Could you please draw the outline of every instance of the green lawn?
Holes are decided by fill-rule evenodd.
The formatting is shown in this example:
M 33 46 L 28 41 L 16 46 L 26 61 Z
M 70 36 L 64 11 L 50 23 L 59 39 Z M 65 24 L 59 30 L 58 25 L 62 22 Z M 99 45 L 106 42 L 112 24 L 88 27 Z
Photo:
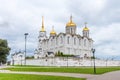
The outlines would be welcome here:
M 80 73 L 89 74 L 93 74 L 93 67 L 16 67 L 12 68 L 6 68 L 7 70 L 16 71 L 26 71 L 39 72 L 61 72 L 74 73 Z M 96 70 L 97 75 L 98 74 L 102 74 L 108 72 L 119 70 L 120 70 L 120 67 L 97 67 Z
M 3 74 L 0 73 L 0 80 L 85 80 L 87 79 L 80 78 L 66 77 L 52 76 L 38 75 L 34 75 L 20 74 L 5 74 L 1 73 Z

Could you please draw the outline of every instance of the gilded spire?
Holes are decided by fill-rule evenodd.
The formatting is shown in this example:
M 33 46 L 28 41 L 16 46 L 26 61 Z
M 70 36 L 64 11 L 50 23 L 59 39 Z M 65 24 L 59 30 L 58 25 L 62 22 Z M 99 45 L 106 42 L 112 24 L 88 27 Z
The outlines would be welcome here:
M 87 22 L 85 22 L 85 26 L 83 30 L 85 31 L 89 31 L 89 29 L 87 27 Z
M 44 32 L 45 31 L 44 26 L 44 17 L 42 15 L 42 27 L 41 31 Z

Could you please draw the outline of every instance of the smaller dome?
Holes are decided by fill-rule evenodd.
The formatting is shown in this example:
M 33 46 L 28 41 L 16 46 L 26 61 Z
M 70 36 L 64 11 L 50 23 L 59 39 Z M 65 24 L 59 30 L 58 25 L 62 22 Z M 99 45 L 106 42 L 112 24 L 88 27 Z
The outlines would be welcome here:
M 56 34 L 55 29 L 54 31 L 54 27 L 52 27 L 52 32 L 51 30 L 50 34 Z
M 84 27 L 83 29 L 84 31 L 88 31 L 90 30 L 86 27 Z
M 89 31 L 89 29 L 87 27 L 87 22 L 85 22 L 85 28 L 84 26 L 83 31 Z
M 44 32 L 45 30 L 43 26 L 42 27 L 41 32 Z

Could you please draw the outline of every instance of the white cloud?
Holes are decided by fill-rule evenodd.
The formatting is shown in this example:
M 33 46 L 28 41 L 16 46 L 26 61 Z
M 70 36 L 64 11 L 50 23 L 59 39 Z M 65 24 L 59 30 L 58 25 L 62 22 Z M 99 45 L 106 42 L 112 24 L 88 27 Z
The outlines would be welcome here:
M 118 23 L 111 23 L 113 24 L 108 24 L 110 25 L 100 27 L 99 25 L 98 27 L 96 26 L 92 27 L 91 30 L 91 35 L 95 42 L 94 43 L 97 53 L 97 55 L 106 56 L 106 55 L 109 56 L 120 56 L 120 52 L 119 54 L 120 50 L 119 51 L 120 43 L 119 44 L 120 36 L 119 38 L 120 31 L 120 26 L 119 28 L 120 24 Z

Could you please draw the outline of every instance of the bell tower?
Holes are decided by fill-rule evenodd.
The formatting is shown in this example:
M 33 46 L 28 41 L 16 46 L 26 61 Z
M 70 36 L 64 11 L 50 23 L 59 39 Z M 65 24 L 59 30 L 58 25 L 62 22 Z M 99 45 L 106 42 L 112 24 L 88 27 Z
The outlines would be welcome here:
M 39 32 L 39 37 L 44 38 L 46 37 L 46 32 L 44 26 L 44 17 L 42 15 L 42 23 L 41 30 Z
M 89 29 L 87 27 L 87 23 L 85 21 L 85 27 L 83 29 L 83 37 L 88 37 L 89 39 Z
M 38 57 L 43 57 L 45 52 L 44 51 L 43 46 L 45 46 L 41 43 L 43 43 L 43 40 L 47 39 L 46 32 L 44 26 L 44 19 L 42 15 L 42 23 L 41 30 L 39 32 L 38 41 L 39 39 L 38 44 Z

